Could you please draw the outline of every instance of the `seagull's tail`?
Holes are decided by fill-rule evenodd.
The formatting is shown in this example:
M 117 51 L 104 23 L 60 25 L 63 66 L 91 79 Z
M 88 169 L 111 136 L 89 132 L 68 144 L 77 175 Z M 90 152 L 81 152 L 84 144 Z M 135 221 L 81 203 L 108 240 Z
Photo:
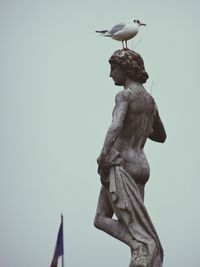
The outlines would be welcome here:
M 108 32 L 108 30 L 99 30 L 95 32 L 98 33 L 104 34 Z

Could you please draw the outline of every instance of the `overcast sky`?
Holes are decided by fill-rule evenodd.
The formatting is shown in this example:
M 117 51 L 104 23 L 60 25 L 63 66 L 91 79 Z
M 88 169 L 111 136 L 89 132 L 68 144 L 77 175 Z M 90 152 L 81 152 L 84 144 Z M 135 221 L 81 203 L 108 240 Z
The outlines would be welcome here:
M 140 1 L 88 0 L 83 1 L 59 0 L 0 0 L 0 120 L 1 124 L 0 139 L 1 147 L 0 158 L 0 214 L 0 267 L 49 267 L 52 258 L 62 210 L 64 217 L 65 267 L 93 267 L 128 266 L 130 259 L 130 252 L 128 247 L 93 227 L 93 223 L 100 186 L 96 160 L 101 150 L 105 135 L 111 121 L 111 113 L 114 106 L 114 97 L 121 88 L 115 86 L 109 76 L 109 67 L 108 60 L 112 53 L 121 47 L 121 43 L 95 34 L 95 30 L 109 28 L 115 24 L 131 18 L 139 19 L 147 24 L 133 40 L 129 42 L 129 48 L 134 48 L 139 40 L 136 50 L 144 59 L 146 69 L 150 77 L 145 86 L 156 100 L 168 137 L 165 145 L 148 141 L 145 150 L 151 169 L 151 177 L 146 187 L 145 204 L 159 235 L 165 254 L 164 267 L 200 267 L 199 227 L 200 223 L 199 206 L 200 201 L 199 152 L 200 127 L 199 122 L 199 94 L 200 31 L 199 0 Z

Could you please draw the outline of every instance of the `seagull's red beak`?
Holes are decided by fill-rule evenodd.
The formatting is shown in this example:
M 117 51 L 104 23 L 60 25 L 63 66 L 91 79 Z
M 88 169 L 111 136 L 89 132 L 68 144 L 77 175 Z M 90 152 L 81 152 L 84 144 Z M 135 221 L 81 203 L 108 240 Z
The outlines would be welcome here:
M 148 26 L 144 23 L 140 23 L 139 26 Z

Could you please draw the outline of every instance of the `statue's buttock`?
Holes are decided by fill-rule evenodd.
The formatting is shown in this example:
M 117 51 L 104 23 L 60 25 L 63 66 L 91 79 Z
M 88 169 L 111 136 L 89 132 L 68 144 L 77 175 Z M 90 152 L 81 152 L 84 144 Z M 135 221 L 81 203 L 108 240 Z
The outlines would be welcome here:
M 150 173 L 150 168 L 143 150 L 131 150 L 130 152 L 131 156 L 129 157 L 128 157 L 124 155 L 123 167 L 130 176 L 134 179 L 136 183 L 143 184 L 143 185 L 148 181 Z M 122 156 L 123 158 L 123 153 Z

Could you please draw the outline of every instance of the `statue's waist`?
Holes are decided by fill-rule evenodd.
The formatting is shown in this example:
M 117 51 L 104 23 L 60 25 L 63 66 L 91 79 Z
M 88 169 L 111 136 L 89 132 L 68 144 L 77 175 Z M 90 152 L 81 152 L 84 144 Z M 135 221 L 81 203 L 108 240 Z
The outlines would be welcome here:
M 145 184 L 149 178 L 149 176 L 150 172 L 148 163 L 144 154 L 142 150 L 132 153 L 119 153 L 116 149 L 112 149 L 108 154 L 105 161 L 105 164 L 106 165 L 102 166 L 102 170 L 99 170 L 100 175 L 105 177 L 101 178 L 109 183 L 108 178 L 109 172 L 111 167 L 119 165 L 123 167 L 126 172 L 134 179 L 136 183 Z

